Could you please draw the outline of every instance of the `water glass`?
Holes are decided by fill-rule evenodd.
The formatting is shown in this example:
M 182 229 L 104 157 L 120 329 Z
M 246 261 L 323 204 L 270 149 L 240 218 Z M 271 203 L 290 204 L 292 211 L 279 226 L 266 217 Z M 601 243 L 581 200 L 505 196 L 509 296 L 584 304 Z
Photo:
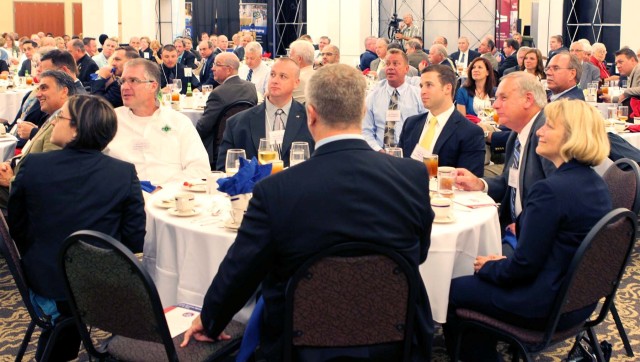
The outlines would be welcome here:
M 173 90 L 179 93 L 182 91 L 182 81 L 179 79 L 174 79 L 173 82 Z
M 294 166 L 309 159 L 310 155 L 309 146 L 307 142 L 293 142 L 290 153 L 290 166 Z
M 453 198 L 454 192 L 453 187 L 455 183 L 456 171 L 454 167 L 438 167 L 438 192 L 441 196 L 449 198 Z
M 615 120 L 617 117 L 617 107 L 615 106 L 609 106 L 607 109 L 608 113 L 607 114 L 607 120 Z
M 388 154 L 394 157 L 402 158 L 403 157 L 403 153 L 402 148 L 396 147 L 387 147 L 386 150 Z
M 211 171 L 207 178 L 207 192 L 209 195 L 214 194 L 217 192 L 218 187 L 217 180 L 225 177 L 225 173 L 221 171 Z
M 246 160 L 246 155 L 245 150 L 241 149 L 229 149 L 227 152 L 225 165 L 226 167 L 226 173 L 229 178 L 234 175 L 238 172 L 240 165 L 240 158 L 245 158 Z
M 618 106 L 617 113 L 617 118 L 618 120 L 626 122 L 628 119 L 628 106 Z

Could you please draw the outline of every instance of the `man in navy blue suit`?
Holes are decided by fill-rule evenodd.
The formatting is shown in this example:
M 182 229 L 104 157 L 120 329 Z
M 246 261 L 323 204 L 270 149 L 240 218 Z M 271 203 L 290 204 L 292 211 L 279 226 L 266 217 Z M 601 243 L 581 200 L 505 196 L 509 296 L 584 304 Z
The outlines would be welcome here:
M 544 68 L 547 79 L 547 84 L 548 88 L 551 92 L 550 101 L 554 101 L 561 98 L 576 99 L 584 100 L 584 93 L 578 86 L 582 72 L 582 65 L 580 60 L 575 56 L 566 51 L 555 53 L 555 56 L 550 60 L 548 66 Z
M 198 49 L 202 59 L 203 64 L 200 71 L 199 78 L 202 85 L 213 84 L 213 73 L 212 69 L 214 62 L 215 55 L 213 56 L 214 47 L 213 43 L 209 40 L 204 40 L 200 42 Z
M 282 361 L 284 318 L 284 293 L 288 279 L 308 258 L 332 246 L 351 241 L 369 242 L 390 247 L 404 256 L 417 274 L 419 264 L 426 260 L 433 217 L 428 194 L 428 176 L 424 164 L 409 159 L 397 158 L 372 150 L 361 134 L 361 124 L 365 109 L 366 82 L 358 70 L 343 64 L 323 67 L 312 76 L 307 87 L 307 125 L 318 146 L 309 160 L 262 180 L 257 184 L 234 243 L 230 248 L 202 303 L 202 312 L 185 334 L 183 346 L 192 338 L 204 341 L 230 338 L 222 330 L 261 284 L 265 308 L 260 337 L 260 347 L 267 361 Z M 297 360 L 372 360 L 399 360 L 390 350 L 391 344 L 371 346 L 298 350 Z M 410 351 L 412 361 L 430 361 L 433 326 L 426 290 L 422 289 L 420 298 L 416 298 L 415 334 Z
M 482 177 L 484 168 L 485 148 L 484 135 L 482 129 L 471 122 L 459 112 L 456 109 L 453 103 L 453 95 L 455 91 L 456 76 L 450 66 L 438 64 L 426 67 L 421 76 L 421 96 L 423 104 L 429 112 L 410 117 L 405 121 L 400 138 L 399 143 L 405 157 L 410 157 L 422 162 L 424 156 L 430 154 L 437 154 L 439 158 L 439 165 L 463 168 L 467 169 L 477 176 Z

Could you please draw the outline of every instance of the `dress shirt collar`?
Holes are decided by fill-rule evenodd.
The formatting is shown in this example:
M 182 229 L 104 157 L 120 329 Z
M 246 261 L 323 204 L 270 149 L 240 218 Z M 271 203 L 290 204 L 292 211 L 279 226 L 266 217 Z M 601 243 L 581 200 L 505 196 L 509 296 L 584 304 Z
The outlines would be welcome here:
M 451 116 L 454 110 L 455 110 L 455 106 L 452 104 L 449 108 L 440 114 L 436 115 L 430 112 L 429 113 L 427 120 L 427 124 L 432 118 L 436 117 L 437 119 L 437 123 L 440 129 L 442 129 L 445 125 L 447 121 Z
M 322 146 L 332 142 L 349 139 L 353 139 L 364 140 L 364 137 L 360 134 L 338 134 L 340 135 L 336 135 L 324 138 L 315 143 L 315 150 L 316 150 Z
M 223 84 L 227 82 L 230 79 L 234 77 L 238 77 L 238 75 L 236 74 L 232 75 L 231 75 L 226 78 L 223 82 Z
M 385 80 L 384 87 L 385 87 L 385 91 L 388 95 L 390 98 L 396 88 L 401 97 L 407 90 L 409 86 L 406 80 L 406 78 L 402 85 L 398 86 L 400 87 L 395 88 L 390 85 L 387 80 Z
M 549 99 L 550 99 L 551 103 L 552 102 L 556 100 L 566 93 L 570 91 L 574 88 L 578 86 L 576 85 L 572 87 L 560 93 L 556 94 L 552 94 Z
M 277 107 L 266 98 L 264 102 L 266 106 L 265 109 L 266 114 L 265 121 L 266 121 L 265 128 L 268 133 L 271 129 L 271 125 L 272 126 L 275 119 L 275 114 L 278 109 L 282 109 L 284 113 L 283 114 L 283 120 L 286 130 L 287 120 L 289 115 L 293 100 L 293 98 L 290 99 L 288 103 L 281 107 Z
M 518 133 L 518 138 L 520 142 L 521 146 L 521 160 L 524 153 L 524 151 L 525 147 L 534 122 L 538 116 L 540 112 L 539 112 L 534 115 L 521 131 L 522 132 Z

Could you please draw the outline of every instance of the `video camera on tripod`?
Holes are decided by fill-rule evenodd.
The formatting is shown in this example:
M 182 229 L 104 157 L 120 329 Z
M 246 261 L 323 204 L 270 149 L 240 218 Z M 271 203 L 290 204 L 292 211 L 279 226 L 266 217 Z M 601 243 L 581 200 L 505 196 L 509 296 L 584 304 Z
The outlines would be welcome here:
M 400 20 L 397 16 L 397 13 L 393 13 L 389 21 L 388 30 L 388 36 L 391 40 L 395 39 L 395 34 L 399 32 L 400 32 L 399 26 Z

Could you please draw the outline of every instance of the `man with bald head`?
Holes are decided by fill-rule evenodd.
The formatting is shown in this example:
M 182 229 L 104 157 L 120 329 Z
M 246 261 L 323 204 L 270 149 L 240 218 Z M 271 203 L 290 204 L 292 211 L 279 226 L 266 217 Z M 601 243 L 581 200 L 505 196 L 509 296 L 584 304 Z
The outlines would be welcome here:
M 251 82 L 243 80 L 238 77 L 238 71 L 240 63 L 236 55 L 232 53 L 224 52 L 215 57 L 213 69 L 214 78 L 220 85 L 214 89 L 208 97 L 203 115 L 197 122 L 196 128 L 204 144 L 208 154 L 211 168 L 215 169 L 218 151 L 218 147 L 221 141 L 225 125 L 218 122 L 225 107 L 237 101 L 247 101 L 257 105 L 257 95 L 256 88 Z
M 322 58 L 322 65 L 335 64 L 339 64 L 340 62 L 340 51 L 338 47 L 334 45 L 331 44 L 327 44 L 323 49 L 321 54 Z

